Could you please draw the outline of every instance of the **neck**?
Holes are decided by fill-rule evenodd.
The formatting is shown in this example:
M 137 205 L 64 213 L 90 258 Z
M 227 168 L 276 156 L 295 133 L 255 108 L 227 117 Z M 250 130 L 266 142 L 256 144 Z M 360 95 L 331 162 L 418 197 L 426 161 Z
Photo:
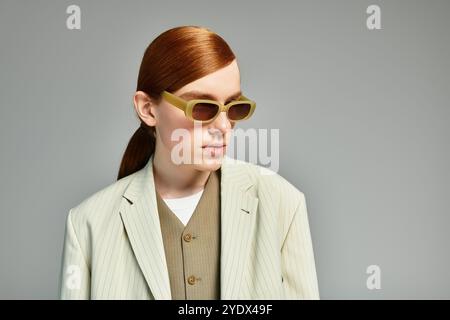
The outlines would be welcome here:
M 210 171 L 203 171 L 197 170 L 192 166 L 184 164 L 178 165 L 173 163 L 170 157 L 170 152 L 165 152 L 157 147 L 153 159 L 153 171 L 155 187 L 159 195 L 163 198 L 176 198 L 189 196 L 202 190 L 206 183 L 210 174 Z

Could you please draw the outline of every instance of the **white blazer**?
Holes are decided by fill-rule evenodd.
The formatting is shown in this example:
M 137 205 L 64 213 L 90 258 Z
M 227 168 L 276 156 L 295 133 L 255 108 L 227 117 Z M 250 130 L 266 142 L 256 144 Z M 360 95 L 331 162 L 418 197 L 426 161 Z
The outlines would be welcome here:
M 220 289 L 221 299 L 319 299 L 319 294 L 315 263 L 304 194 L 278 174 L 260 166 L 225 156 L 222 164 L 221 191 L 221 236 Z M 171 291 L 157 207 L 151 157 L 144 168 L 115 182 L 92 195 L 70 210 L 67 219 L 60 282 L 60 294 L 62 299 L 171 299 Z

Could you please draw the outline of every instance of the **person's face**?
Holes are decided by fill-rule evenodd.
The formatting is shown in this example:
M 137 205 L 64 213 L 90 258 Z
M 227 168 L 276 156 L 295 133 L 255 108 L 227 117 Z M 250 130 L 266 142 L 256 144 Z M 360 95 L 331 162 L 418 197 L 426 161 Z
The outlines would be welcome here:
M 189 165 L 198 170 L 205 171 L 217 170 L 220 166 L 230 140 L 232 130 L 236 123 L 229 120 L 225 112 L 221 112 L 217 118 L 212 122 L 205 124 L 196 123 L 185 116 L 184 112 L 163 99 L 160 103 L 152 108 L 157 139 L 156 152 L 164 152 L 164 159 L 170 158 L 175 164 L 174 158 L 190 154 L 190 163 L 182 165 Z M 231 64 L 215 72 L 194 81 L 177 90 L 173 94 L 186 100 L 204 98 L 188 93 L 194 91 L 211 95 L 213 99 L 225 104 L 240 97 L 240 75 L 236 59 Z M 207 145 L 220 145 L 220 147 L 207 147 Z M 179 134 L 183 134 L 181 140 Z

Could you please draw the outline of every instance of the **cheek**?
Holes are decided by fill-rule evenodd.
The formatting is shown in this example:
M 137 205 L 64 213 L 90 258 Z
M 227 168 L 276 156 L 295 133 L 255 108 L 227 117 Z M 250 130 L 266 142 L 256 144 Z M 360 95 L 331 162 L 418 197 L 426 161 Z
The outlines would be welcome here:
M 169 109 L 159 112 L 158 117 L 159 122 L 158 127 L 158 131 L 160 135 L 161 140 L 167 148 L 171 150 L 173 146 L 177 145 L 179 142 L 178 138 L 172 142 L 172 134 L 174 137 L 179 137 L 186 129 L 189 135 L 193 134 L 193 122 L 186 118 L 182 112 L 178 112 L 178 110 L 171 110 Z M 180 129 L 184 130 L 179 133 L 175 132 Z

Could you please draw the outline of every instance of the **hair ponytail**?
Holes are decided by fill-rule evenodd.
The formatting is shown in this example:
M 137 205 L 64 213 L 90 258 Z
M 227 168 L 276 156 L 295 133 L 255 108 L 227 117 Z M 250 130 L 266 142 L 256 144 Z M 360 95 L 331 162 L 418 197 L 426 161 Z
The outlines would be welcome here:
M 190 25 L 177 27 L 167 30 L 155 38 L 145 50 L 140 67 L 139 72 L 136 91 L 143 91 L 152 98 L 157 105 L 161 99 L 160 93 L 165 90 L 174 92 L 191 82 L 203 77 L 224 67 L 231 63 L 236 57 L 224 39 L 214 32 L 204 27 Z M 156 141 L 155 128 L 147 126 L 141 119 L 141 124 L 131 138 L 122 159 L 118 175 L 118 180 L 143 168 L 155 151 Z
M 154 127 L 149 127 L 142 121 L 140 125 L 131 138 L 125 151 L 120 167 L 117 179 L 118 180 L 135 172 L 143 168 L 153 154 L 155 150 L 156 140 Z

